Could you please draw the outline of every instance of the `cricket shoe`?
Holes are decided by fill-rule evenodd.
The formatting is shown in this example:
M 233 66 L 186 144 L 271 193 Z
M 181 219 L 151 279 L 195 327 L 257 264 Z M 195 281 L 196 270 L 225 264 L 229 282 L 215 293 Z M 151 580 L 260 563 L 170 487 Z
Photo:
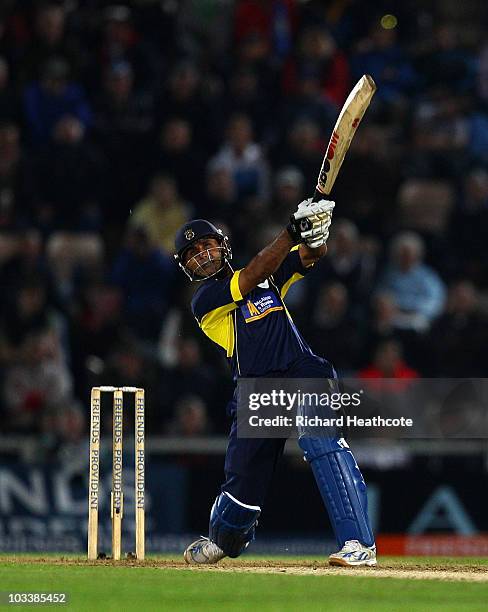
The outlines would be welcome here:
M 356 540 L 347 540 L 341 550 L 329 556 L 329 564 L 335 566 L 377 566 L 376 553 L 376 546 L 374 545 L 370 547 L 365 546 Z
M 184 553 L 184 558 L 187 564 L 212 564 L 216 563 L 224 557 L 226 556 L 220 547 L 208 538 L 202 536 L 187 547 Z

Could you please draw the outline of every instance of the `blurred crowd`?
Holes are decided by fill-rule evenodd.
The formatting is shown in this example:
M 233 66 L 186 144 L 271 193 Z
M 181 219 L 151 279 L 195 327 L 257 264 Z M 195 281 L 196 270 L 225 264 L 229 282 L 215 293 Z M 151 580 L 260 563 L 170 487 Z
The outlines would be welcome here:
M 279 231 L 300 200 L 312 194 L 328 137 L 347 94 L 361 74 L 371 73 L 379 89 L 356 136 L 334 190 L 336 204 L 328 257 L 289 293 L 290 310 L 315 352 L 332 360 L 341 375 L 372 377 L 485 377 L 488 363 L 488 246 L 488 6 L 481 2 L 330 0 L 214 0 L 103 2 L 3 0 L 0 9 L 0 306 L 0 431 L 40 434 L 53 446 L 85 435 L 89 389 L 96 384 L 144 386 L 147 391 L 149 433 L 188 436 L 226 431 L 224 408 L 232 389 L 225 362 L 199 331 L 188 308 L 192 289 L 173 263 L 173 235 L 180 224 L 193 217 L 206 217 L 224 229 L 231 239 L 236 267 L 242 266 Z

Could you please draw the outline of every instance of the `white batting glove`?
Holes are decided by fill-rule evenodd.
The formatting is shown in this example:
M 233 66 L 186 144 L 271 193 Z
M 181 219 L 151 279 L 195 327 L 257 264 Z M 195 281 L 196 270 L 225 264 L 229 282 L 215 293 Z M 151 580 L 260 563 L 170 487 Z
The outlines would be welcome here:
M 312 225 L 304 231 L 300 231 L 300 236 L 303 242 L 308 246 L 312 248 L 317 248 L 326 244 L 329 234 L 329 230 L 332 219 L 332 213 L 335 206 L 334 201 L 322 200 L 313 203 L 311 198 L 300 203 L 297 211 L 293 216 L 296 220 L 305 218 L 309 220 Z
M 316 248 L 325 244 L 326 244 L 329 235 L 329 231 L 332 219 L 332 213 L 328 213 L 320 217 L 313 223 L 312 229 L 301 233 L 301 237 L 306 245 L 312 248 Z
M 303 218 L 309 218 L 313 223 L 315 216 L 322 214 L 329 213 L 331 214 L 335 206 L 335 202 L 323 199 L 317 202 L 312 202 L 312 198 L 302 201 L 298 206 L 297 211 L 293 215 L 296 220 Z

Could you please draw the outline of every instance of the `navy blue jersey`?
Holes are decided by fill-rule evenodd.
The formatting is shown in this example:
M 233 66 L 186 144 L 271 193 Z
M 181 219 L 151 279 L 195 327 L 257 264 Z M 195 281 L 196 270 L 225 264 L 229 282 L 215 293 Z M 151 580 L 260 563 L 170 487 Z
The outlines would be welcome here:
M 241 295 L 238 282 L 240 270 L 223 279 L 210 279 L 203 282 L 194 295 L 192 302 L 192 311 L 203 332 L 224 351 L 231 366 L 234 378 L 242 377 L 261 377 L 272 372 L 285 371 L 291 363 L 305 354 L 314 354 L 297 329 L 283 301 L 290 286 L 305 275 L 309 270 L 302 265 L 297 246 L 292 249 L 274 275 L 259 285 L 245 296 Z

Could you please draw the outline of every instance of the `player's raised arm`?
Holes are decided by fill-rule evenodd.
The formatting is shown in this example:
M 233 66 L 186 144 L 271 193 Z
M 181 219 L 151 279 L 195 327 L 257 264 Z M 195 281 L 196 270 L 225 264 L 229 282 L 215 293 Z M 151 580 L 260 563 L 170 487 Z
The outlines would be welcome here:
M 244 296 L 259 284 L 265 280 L 277 270 L 291 249 L 296 243 L 287 229 L 285 229 L 268 245 L 255 256 L 239 274 L 239 287 L 240 293 Z
M 314 203 L 309 199 L 300 203 L 297 211 L 291 216 L 289 225 L 268 245 L 253 258 L 245 268 L 239 272 L 239 289 L 242 295 L 245 295 L 270 276 L 277 270 L 294 245 L 300 244 L 299 252 L 302 263 L 305 267 L 313 264 L 325 254 L 326 246 L 334 203 L 327 200 L 322 200 Z

